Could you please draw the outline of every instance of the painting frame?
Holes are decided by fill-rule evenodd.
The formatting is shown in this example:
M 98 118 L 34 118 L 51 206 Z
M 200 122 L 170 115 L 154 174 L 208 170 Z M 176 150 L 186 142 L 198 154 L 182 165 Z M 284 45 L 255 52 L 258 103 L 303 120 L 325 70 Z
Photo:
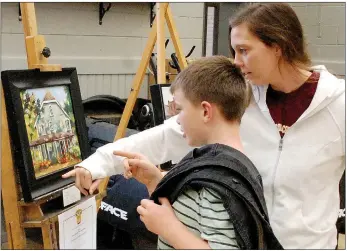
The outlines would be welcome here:
M 78 157 L 82 160 L 86 158 L 90 155 L 90 149 L 87 136 L 87 129 L 85 121 L 81 95 L 76 68 L 63 68 L 62 71 L 40 71 L 39 69 L 27 70 L 9 70 L 1 72 L 1 77 L 5 100 L 8 124 L 11 143 L 12 156 L 14 164 L 19 180 L 21 190 L 21 194 L 25 202 L 30 202 L 46 194 L 60 189 L 73 183 L 75 177 L 64 179 L 60 176 L 65 173 L 73 169 L 74 165 L 69 166 L 68 164 L 62 169 L 47 174 L 42 177 L 36 177 L 34 166 L 32 151 L 26 125 L 23 101 L 21 95 L 24 91 L 29 90 L 58 87 L 67 87 L 71 103 L 73 118 L 74 133 L 72 137 L 76 137 L 79 153 Z
M 169 118 L 168 113 L 167 115 L 166 105 L 167 107 L 166 101 L 171 101 L 169 100 L 173 97 L 171 93 L 169 93 L 171 84 L 156 84 L 150 86 L 150 91 L 153 108 L 154 118 L 154 125 L 156 126 L 164 123 L 165 120 Z
M 151 101 L 152 101 L 153 108 L 154 122 L 154 126 L 157 126 L 164 123 L 165 120 L 169 118 L 169 117 L 165 108 L 166 108 L 166 101 L 168 101 L 173 97 L 171 93 L 170 92 L 169 93 L 171 84 L 156 84 L 150 86 Z M 171 160 L 160 165 L 161 169 L 167 171 L 171 169 L 173 165 Z M 170 97 L 165 97 L 165 95 L 170 95 Z

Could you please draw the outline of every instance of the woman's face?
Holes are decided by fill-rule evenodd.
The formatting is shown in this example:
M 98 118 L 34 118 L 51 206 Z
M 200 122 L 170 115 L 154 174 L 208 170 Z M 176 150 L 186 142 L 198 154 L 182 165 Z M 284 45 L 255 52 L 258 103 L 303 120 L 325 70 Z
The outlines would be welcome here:
M 269 84 L 274 75 L 279 72 L 278 64 L 281 52 L 278 46 L 270 47 L 266 45 L 258 38 L 250 32 L 246 24 L 242 24 L 233 28 L 232 29 L 230 35 L 231 41 L 231 45 L 235 52 L 235 64 L 239 66 L 244 74 L 246 79 L 250 80 L 252 84 L 261 85 Z

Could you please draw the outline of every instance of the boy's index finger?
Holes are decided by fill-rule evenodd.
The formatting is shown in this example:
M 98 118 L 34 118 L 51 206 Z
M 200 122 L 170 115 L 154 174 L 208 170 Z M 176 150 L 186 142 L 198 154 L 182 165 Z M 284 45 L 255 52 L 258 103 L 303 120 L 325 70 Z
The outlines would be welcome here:
M 130 166 L 141 166 L 142 163 L 143 165 L 143 161 L 142 161 L 138 159 L 128 159 L 128 164 L 130 169 Z

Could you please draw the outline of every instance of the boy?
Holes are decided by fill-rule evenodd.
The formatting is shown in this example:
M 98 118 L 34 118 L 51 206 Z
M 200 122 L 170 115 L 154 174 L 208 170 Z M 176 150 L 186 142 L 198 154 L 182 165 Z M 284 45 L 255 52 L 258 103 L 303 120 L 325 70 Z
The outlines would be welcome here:
M 176 107 L 179 111 L 178 122 L 189 145 L 195 147 L 201 147 L 191 152 L 163 177 L 159 170 L 141 154 L 115 151 L 117 155 L 125 157 L 124 164 L 126 168 L 125 176 L 134 178 L 146 185 L 152 200 L 143 200 L 137 210 L 147 229 L 160 236 L 158 243 L 159 249 L 240 249 L 278 249 L 283 248 L 273 233 L 269 223 L 262 187 L 262 183 L 259 173 L 251 162 L 244 154 L 239 132 L 241 118 L 250 102 L 251 94 L 251 88 L 245 81 L 241 72 L 228 58 L 221 56 L 214 56 L 195 61 L 179 74 L 171 85 Z

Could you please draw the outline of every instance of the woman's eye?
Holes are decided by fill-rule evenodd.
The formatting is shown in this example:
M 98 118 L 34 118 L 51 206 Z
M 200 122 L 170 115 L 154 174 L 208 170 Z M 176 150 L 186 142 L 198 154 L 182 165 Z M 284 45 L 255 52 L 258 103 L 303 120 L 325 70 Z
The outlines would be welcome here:
M 240 53 L 244 54 L 248 51 L 246 49 L 242 48 L 240 48 Z

